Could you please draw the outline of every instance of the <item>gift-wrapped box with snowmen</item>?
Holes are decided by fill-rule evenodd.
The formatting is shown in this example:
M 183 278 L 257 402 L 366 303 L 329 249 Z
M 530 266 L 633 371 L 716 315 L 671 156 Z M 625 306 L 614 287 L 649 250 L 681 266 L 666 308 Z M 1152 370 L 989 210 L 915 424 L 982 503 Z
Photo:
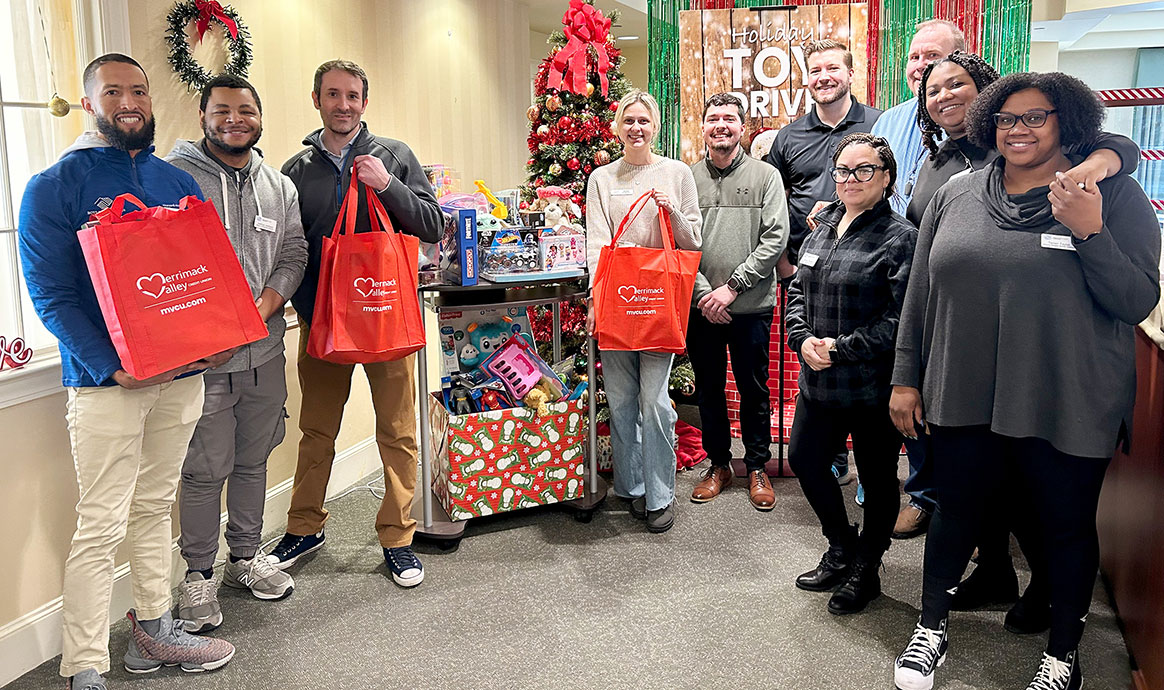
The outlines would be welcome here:
M 454 416 L 445 407 L 437 395 L 432 395 L 429 399 L 433 491 L 453 521 L 580 498 L 584 492 L 586 420 L 585 402 L 579 400 L 547 403 L 548 413 L 539 416 L 536 410 L 522 407 Z

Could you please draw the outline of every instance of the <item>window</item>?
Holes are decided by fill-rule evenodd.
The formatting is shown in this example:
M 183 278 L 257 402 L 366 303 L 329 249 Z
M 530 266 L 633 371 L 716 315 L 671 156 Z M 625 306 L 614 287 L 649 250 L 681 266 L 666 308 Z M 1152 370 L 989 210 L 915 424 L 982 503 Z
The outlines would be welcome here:
M 26 185 L 31 176 L 52 164 L 58 156 L 86 127 L 88 118 L 80 108 L 81 74 L 86 62 L 81 56 L 83 22 L 78 8 L 82 3 L 75 0 L 9 0 L 0 6 L 0 335 L 7 339 L 22 338 L 34 351 L 34 361 L 57 359 L 55 339 L 41 324 L 32 307 L 20 272 L 16 230 L 20 202 Z M 46 105 L 54 93 L 54 78 L 56 93 L 72 105 L 68 115 L 58 118 L 51 115 Z

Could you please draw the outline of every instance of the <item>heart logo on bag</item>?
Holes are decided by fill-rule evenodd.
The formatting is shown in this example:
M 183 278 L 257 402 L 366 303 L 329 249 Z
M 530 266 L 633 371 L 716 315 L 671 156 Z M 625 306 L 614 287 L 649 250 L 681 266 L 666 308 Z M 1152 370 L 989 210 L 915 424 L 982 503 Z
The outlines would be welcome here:
M 375 280 L 370 277 L 363 277 L 355 279 L 354 284 L 355 289 L 365 298 L 369 297 L 372 293 L 375 287 Z
M 165 276 L 160 273 L 155 273 L 149 276 L 143 276 L 138 279 L 136 283 L 137 289 L 144 294 L 152 298 L 158 298 L 162 293 L 164 285 Z
M 618 288 L 618 294 L 625 302 L 629 303 L 637 293 L 637 288 L 632 285 L 623 285 Z

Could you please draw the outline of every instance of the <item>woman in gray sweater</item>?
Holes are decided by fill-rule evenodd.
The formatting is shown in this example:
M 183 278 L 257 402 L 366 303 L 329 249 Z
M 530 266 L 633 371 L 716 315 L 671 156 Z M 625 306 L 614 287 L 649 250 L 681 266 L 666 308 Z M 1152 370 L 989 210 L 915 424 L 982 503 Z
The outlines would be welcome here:
M 673 355 L 653 352 L 603 350 L 600 355 L 610 416 L 615 494 L 629 500 L 631 515 L 646 519 L 648 531 L 659 533 L 673 526 L 676 460 L 674 447 L 676 414 L 669 401 L 668 384 Z M 621 98 L 612 126 L 623 145 L 624 157 L 594 170 L 588 181 L 586 217 L 589 273 L 593 278 L 601 248 L 610 244 L 613 234 L 634 203 L 644 193 L 651 192 L 653 205 L 670 215 L 675 240 L 680 249 L 695 250 L 701 246 L 701 217 L 696 186 L 691 169 L 684 163 L 652 153 L 651 146 L 659 129 L 660 117 L 657 103 L 649 94 L 635 90 Z M 634 217 L 619 240 L 619 246 L 663 247 L 663 238 L 657 213 L 643 212 Z M 594 334 L 594 312 L 592 303 L 588 316 L 588 333 Z
M 895 665 L 895 682 L 902 690 L 928 690 L 945 655 L 947 614 L 985 514 L 1012 492 L 1025 496 L 1023 521 L 1033 527 L 1035 539 L 1026 545 L 1028 557 L 1046 567 L 1050 586 L 1051 627 L 1047 648 L 1029 690 L 1075 690 L 1082 685 L 1078 649 L 1099 563 L 1095 515 L 1105 470 L 1117 444 L 1128 438 L 1135 387 L 1133 329 L 1159 301 L 1160 226 L 1142 189 L 1126 175 L 1084 184 L 1065 173 L 1076 164 L 1062 148 L 1096 138 L 1104 109 L 1084 82 L 1060 73 L 1008 75 L 983 90 L 967 112 L 968 135 L 979 148 L 996 148 L 1001 156 L 981 170 L 956 177 L 939 190 L 924 213 L 898 336 L 891 415 L 901 432 L 914 435 L 914 425 L 924 423 L 931 436 L 939 503 L 926 543 L 921 619 Z

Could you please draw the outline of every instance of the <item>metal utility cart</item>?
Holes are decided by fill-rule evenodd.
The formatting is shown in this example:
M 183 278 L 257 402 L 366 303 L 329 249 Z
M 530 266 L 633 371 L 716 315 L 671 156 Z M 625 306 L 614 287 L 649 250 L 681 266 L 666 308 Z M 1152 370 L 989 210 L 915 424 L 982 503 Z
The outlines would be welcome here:
M 526 307 L 550 304 L 553 318 L 553 357 L 556 362 L 561 358 L 561 331 L 560 304 L 567 301 L 586 298 L 586 277 L 569 278 L 529 279 L 518 282 L 494 283 L 482 280 L 474 287 L 438 284 L 420 287 L 421 302 L 435 312 L 454 310 Z M 417 534 L 447 546 L 455 544 L 463 535 L 468 520 L 453 521 L 434 498 L 432 483 L 433 475 L 430 424 L 427 408 L 429 394 L 426 349 L 418 351 L 417 364 L 418 395 L 420 418 L 421 501 L 414 501 L 412 515 L 418 521 Z M 587 371 L 590 384 L 587 397 L 587 448 L 584 493 L 580 498 L 560 503 L 575 510 L 576 519 L 588 523 L 597 505 L 606 497 L 607 485 L 598 475 L 596 445 L 594 393 L 596 344 L 591 338 L 587 348 Z

